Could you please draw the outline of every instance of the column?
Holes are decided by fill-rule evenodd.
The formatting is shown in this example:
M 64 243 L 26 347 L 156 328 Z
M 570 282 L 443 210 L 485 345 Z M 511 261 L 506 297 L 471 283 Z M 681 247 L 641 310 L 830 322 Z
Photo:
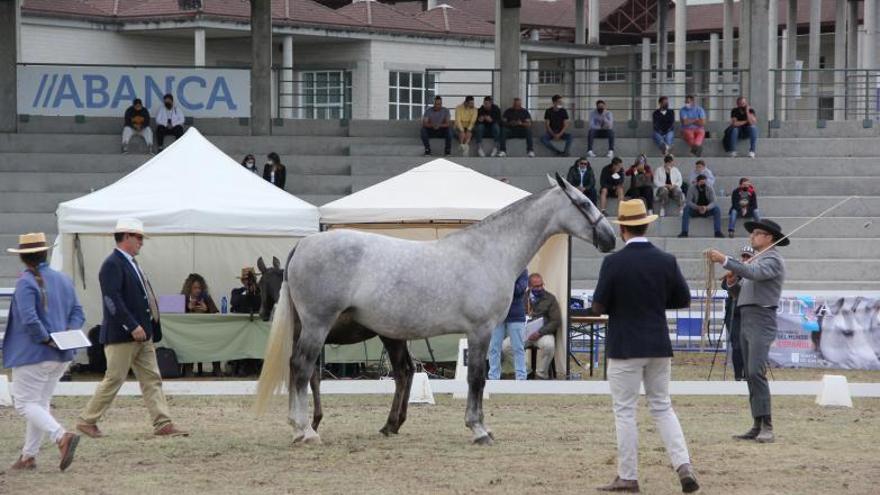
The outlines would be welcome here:
M 520 71 L 520 86 L 517 93 L 518 96 L 523 99 L 523 104 L 532 114 L 534 119 L 537 106 L 526 106 L 529 100 L 528 96 L 529 96 L 526 79 L 524 72 L 525 70 L 529 69 L 529 60 L 526 52 L 521 52 L 519 65 Z
M 496 13 L 495 60 L 496 66 L 501 70 L 495 76 L 499 89 L 497 103 L 501 108 L 508 108 L 515 97 L 520 97 L 520 65 L 521 61 L 520 54 L 520 8 L 505 8 L 502 0 L 495 0 Z
M 686 44 L 687 22 L 687 9 L 686 0 L 677 0 L 675 6 L 674 29 L 675 34 L 674 43 L 674 72 L 675 90 L 673 91 L 674 97 L 670 95 L 670 105 L 674 108 L 681 108 L 684 103 L 684 98 L 687 94 L 686 83 Z
M 588 7 L 588 44 L 593 45 L 600 45 L 600 13 L 598 0 L 589 0 Z M 600 97 L 599 84 L 599 57 L 591 57 L 588 62 L 589 71 L 587 77 L 589 83 L 588 92 L 588 99 L 595 100 Z M 589 102 L 584 108 L 586 113 L 594 106 L 593 102 Z
M 835 7 L 834 55 L 834 66 L 835 70 L 834 79 L 834 121 L 840 121 L 846 119 L 846 100 L 845 96 L 846 86 L 846 40 L 847 4 L 847 0 L 836 0 Z
M 769 61 L 768 84 L 768 90 L 769 120 L 776 119 L 776 93 L 777 89 L 776 82 L 778 73 L 775 71 L 779 68 L 778 61 L 778 45 L 777 41 L 778 35 L 778 0 L 770 0 L 768 11 L 768 57 Z
M 849 0 L 848 3 L 847 28 L 847 69 L 856 69 L 860 68 L 858 45 L 858 35 L 859 31 L 858 27 L 859 11 L 859 1 Z
M 821 0 L 810 0 L 809 44 L 808 50 L 809 83 L 810 88 L 808 93 L 811 95 L 811 107 L 818 108 L 819 99 L 818 101 L 819 93 L 818 89 L 820 78 L 819 68 L 820 54 L 821 12 Z
M 794 96 L 798 92 L 794 85 L 797 80 L 794 70 L 796 66 L 797 54 L 797 30 L 798 4 L 797 0 L 788 0 L 787 23 L 787 30 L 788 34 L 787 43 L 784 49 L 787 53 L 786 78 L 786 94 L 788 100 L 786 104 L 787 114 L 786 119 L 795 119 L 796 100 Z
M 194 29 L 194 66 L 199 67 L 204 67 L 206 64 L 206 38 L 204 29 Z
M 733 107 L 730 97 L 733 88 L 734 34 L 733 12 L 734 4 L 733 0 L 724 0 L 723 9 L 722 50 L 723 85 L 721 91 L 722 96 L 719 99 L 719 110 Z
M 294 107 L 296 104 L 294 93 L 293 49 L 293 35 L 285 35 L 282 40 L 282 61 L 279 80 L 280 86 L 280 98 L 279 102 L 280 114 L 282 118 L 289 119 L 294 118 Z
M 576 121 L 584 119 L 586 115 L 585 109 L 589 107 L 586 103 L 586 90 L 587 76 L 586 72 L 587 62 L 586 58 L 576 58 L 574 67 L 575 71 L 574 83 L 573 100 L 571 103 L 573 108 L 572 119 Z M 586 0 L 575 0 L 575 45 L 585 45 L 587 33 L 587 11 Z
M 0 1 L 0 132 L 17 132 L 17 67 L 18 57 L 20 10 L 18 1 Z
M 668 58 L 668 21 L 668 3 L 664 1 L 657 2 L 658 7 L 657 30 L 657 82 L 657 89 L 655 99 L 667 93 L 666 85 Z
M 751 0 L 740 0 L 739 46 L 738 49 L 738 68 L 741 70 L 749 70 L 753 67 L 761 67 L 752 64 L 750 58 L 750 42 L 751 38 L 750 9 Z M 749 74 L 745 73 L 740 75 L 740 94 L 750 97 L 750 91 L 749 82 L 750 78 Z M 766 19 L 762 20 L 766 24 Z
M 640 75 L 641 85 L 641 121 L 651 121 L 651 117 L 653 109 L 652 103 L 652 99 L 649 95 L 651 94 L 651 46 L 649 37 L 642 38 L 641 65 L 641 71 Z
M 271 91 L 272 35 L 271 0 L 251 0 L 251 85 L 251 135 L 271 135 L 271 106 L 272 98 Z
M 863 21 L 864 30 L 863 59 L 865 69 L 875 69 L 880 67 L 877 60 L 876 44 L 877 34 L 877 0 L 864 0 Z
M 719 89 L 718 86 L 718 81 L 719 41 L 719 33 L 710 33 L 709 54 L 709 65 L 708 63 L 709 75 L 708 79 L 709 85 L 708 115 L 707 116 L 709 121 L 716 121 L 720 118 L 718 98 Z
M 769 120 L 769 79 L 766 75 L 766 70 L 769 66 L 769 56 L 766 44 L 769 36 L 769 27 L 767 21 L 769 17 L 769 2 L 774 0 L 750 0 L 750 20 L 751 26 L 749 32 L 750 38 L 749 42 L 750 50 L 750 67 L 754 69 L 749 72 L 750 103 L 758 116 L 759 130 L 765 133 L 767 132 L 766 125 Z

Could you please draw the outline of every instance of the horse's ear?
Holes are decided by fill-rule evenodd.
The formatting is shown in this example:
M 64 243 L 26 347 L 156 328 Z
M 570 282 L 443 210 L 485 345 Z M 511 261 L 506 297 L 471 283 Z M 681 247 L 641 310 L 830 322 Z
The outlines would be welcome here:
M 259 270 L 262 273 L 266 273 L 267 269 L 264 262 L 262 257 L 259 257 L 257 261 L 257 266 Z
M 566 183 L 564 179 L 562 178 L 558 172 L 555 173 L 555 178 L 557 183 L 561 188 L 565 189 L 566 187 Z
M 280 269 L 281 266 L 280 261 L 277 257 L 273 256 L 272 262 L 273 268 L 278 269 Z
M 554 179 L 551 175 L 547 174 L 547 176 L 546 176 L 551 187 L 554 187 L 558 185 L 556 179 Z

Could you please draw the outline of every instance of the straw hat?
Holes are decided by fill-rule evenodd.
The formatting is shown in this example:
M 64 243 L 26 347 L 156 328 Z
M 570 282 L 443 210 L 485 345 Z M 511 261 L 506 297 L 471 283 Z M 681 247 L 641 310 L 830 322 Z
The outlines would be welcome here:
M 235 280 L 240 280 L 241 278 L 245 278 L 250 274 L 256 276 L 256 272 L 254 268 L 252 267 L 245 267 L 241 269 L 241 273 L 239 277 Z
M 19 246 L 17 249 L 13 248 L 6 249 L 9 253 L 18 254 L 27 254 L 48 251 L 49 247 L 47 244 L 45 234 L 41 232 L 37 233 L 28 233 L 19 236 Z
M 654 222 L 658 217 L 658 215 L 648 215 L 644 201 L 641 199 L 632 199 L 620 203 L 617 220 L 612 220 L 613 223 L 628 226 L 634 226 L 645 225 Z
M 143 224 L 140 220 L 133 218 L 120 218 L 117 222 L 114 233 L 124 233 L 144 235 L 144 231 Z

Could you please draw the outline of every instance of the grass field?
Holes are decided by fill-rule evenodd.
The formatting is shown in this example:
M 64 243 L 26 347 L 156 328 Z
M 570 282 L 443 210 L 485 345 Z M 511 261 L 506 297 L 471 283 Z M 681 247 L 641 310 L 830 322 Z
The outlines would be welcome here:
M 470 433 L 463 425 L 464 403 L 441 395 L 436 406 L 413 406 L 399 437 L 386 438 L 377 433 L 388 411 L 390 396 L 326 396 L 322 446 L 292 445 L 284 400 L 279 397 L 266 417 L 256 418 L 250 413 L 251 398 L 170 398 L 172 413 L 179 425 L 193 432 L 190 438 L 159 439 L 152 436 L 145 409 L 138 398 L 119 398 L 101 426 L 109 436 L 98 440 L 83 438 L 74 465 L 65 473 L 57 472 L 57 450 L 47 444 L 36 472 L 0 472 L 0 494 L 235 494 L 239 493 L 304 494 L 489 494 L 534 493 L 559 494 L 594 493 L 594 486 L 610 481 L 615 475 L 615 439 L 609 398 L 598 396 L 492 396 L 486 403 L 487 422 L 493 429 L 497 440 L 492 448 L 469 445 Z M 774 420 L 779 441 L 766 445 L 732 441 L 729 434 L 742 431 L 750 424 L 744 397 L 675 397 L 674 403 L 684 428 L 704 494 L 876 494 L 880 485 L 880 463 L 878 457 L 880 399 L 855 399 L 855 409 L 820 408 L 808 397 L 782 397 L 774 399 Z M 641 438 L 640 479 L 643 494 L 679 493 L 678 484 L 644 406 L 640 418 Z M 25 425 L 11 408 L 0 409 L 0 466 L 4 469 L 15 460 Z M 55 414 L 69 426 L 88 398 L 56 398 Z

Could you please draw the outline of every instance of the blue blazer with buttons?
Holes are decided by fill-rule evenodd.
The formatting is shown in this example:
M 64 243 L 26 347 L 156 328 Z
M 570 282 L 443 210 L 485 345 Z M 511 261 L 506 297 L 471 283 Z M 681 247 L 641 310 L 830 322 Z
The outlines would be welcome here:
M 99 279 L 102 295 L 103 317 L 100 333 L 100 343 L 110 344 L 134 341 L 131 334 L 139 325 L 147 332 L 147 338 L 158 342 L 161 338 L 161 329 L 159 325 L 159 315 L 152 315 L 145 290 L 135 269 L 122 253 L 115 249 L 105 260 L 99 270 Z

